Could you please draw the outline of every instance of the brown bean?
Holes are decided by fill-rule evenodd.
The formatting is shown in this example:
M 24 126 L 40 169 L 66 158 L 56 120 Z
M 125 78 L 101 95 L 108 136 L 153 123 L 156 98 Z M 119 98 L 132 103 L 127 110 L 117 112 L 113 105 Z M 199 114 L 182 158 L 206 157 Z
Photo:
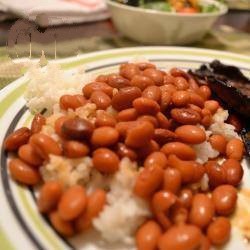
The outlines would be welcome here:
M 222 154 L 224 154 L 226 150 L 227 141 L 226 140 L 224 136 L 220 135 L 212 135 L 209 139 L 210 145 L 211 143 L 212 148 L 218 151 Z
M 240 160 L 238 161 L 242 160 L 244 150 L 244 146 L 243 142 L 239 139 L 238 138 L 234 138 L 229 141 L 226 146 L 226 156 L 231 159 Z
M 210 99 L 211 95 L 211 91 L 209 87 L 207 85 L 203 85 L 199 87 L 199 94 L 204 98 L 202 99 L 206 100 Z
M 189 88 L 189 84 L 187 80 L 183 77 L 179 76 L 180 77 L 175 77 L 175 85 L 177 88 L 177 90 L 185 90 Z
M 160 86 L 161 85 L 163 84 L 164 78 L 164 74 L 159 70 L 151 68 L 149 68 L 143 71 L 143 75 L 148 77 L 153 80 L 155 84 Z
M 35 134 L 30 137 L 30 144 L 35 150 L 38 155 L 43 159 L 44 159 L 48 160 L 50 154 L 57 155 L 62 155 L 62 150 L 59 144 L 53 139 L 49 136 L 45 134 L 39 133 Z
M 87 155 L 88 155 L 89 151 L 90 151 L 88 145 L 87 145 L 84 143 L 78 141 L 70 140 L 69 141 L 65 141 L 63 144 L 63 152 L 66 157 L 73 158 L 78 158 L 83 157 Z
M 190 208 L 192 204 L 193 196 L 193 194 L 191 190 L 186 188 L 184 189 L 182 189 L 179 194 L 179 200 L 182 206 L 187 207 L 185 208 Z
M 148 168 L 144 168 L 139 174 L 137 177 L 134 188 L 134 193 L 138 196 L 143 198 L 147 198 L 151 196 L 161 185 L 163 178 L 163 169 L 156 165 L 157 166 L 152 166 Z
M 176 225 L 171 227 L 168 231 L 166 231 L 160 239 L 158 244 L 159 250 L 189 250 L 193 250 L 197 249 L 200 245 L 202 237 L 202 234 L 200 229 L 194 225 L 180 224 L 181 225 Z
M 174 92 L 172 96 L 172 101 L 175 106 L 180 107 L 186 106 L 189 102 L 190 100 L 190 96 L 189 92 L 181 90 Z
M 111 99 L 108 95 L 101 91 L 93 91 L 91 95 L 90 100 L 95 104 L 96 104 L 97 109 L 101 109 L 105 110 L 107 108 L 111 105 Z
M 191 223 L 201 228 L 203 228 L 205 227 L 211 222 L 214 215 L 215 210 L 214 205 L 212 199 L 207 196 L 207 195 L 201 193 L 197 193 L 199 194 L 194 195 L 192 202 L 191 211 L 190 209 L 190 214 L 189 218 Z
M 142 97 L 143 97 L 154 100 L 154 101 L 159 102 L 161 98 L 161 91 L 159 87 L 155 86 L 148 86 L 147 89 L 146 87 L 142 93 Z
M 55 121 L 54 128 L 56 133 L 61 137 L 65 137 L 65 135 L 64 135 L 62 130 L 62 126 L 65 121 L 69 119 L 70 118 L 66 116 L 62 116 L 60 117 Z
M 243 169 L 241 165 L 237 160 L 233 159 L 229 159 L 224 162 L 223 162 L 222 166 L 221 166 L 224 170 L 226 174 L 226 183 L 230 185 L 236 186 L 239 185 L 242 179 L 243 175 Z
M 144 70 L 148 68 L 155 68 L 157 67 L 153 64 L 148 62 L 139 62 L 141 63 L 137 63 L 137 67 L 138 66 L 140 70 Z
M 43 160 L 37 153 L 33 147 L 29 144 L 24 144 L 26 145 L 22 145 L 18 150 L 18 154 L 19 158 L 28 164 L 32 165 L 33 166 L 40 166 L 42 164 Z
M 160 86 L 161 92 L 163 94 L 165 93 L 169 93 L 170 95 L 170 97 L 173 93 L 177 91 L 177 89 L 175 85 L 171 84 L 166 84 L 168 85 L 164 85 Z
M 174 78 L 171 74 L 167 73 L 166 74 L 164 77 L 164 85 L 162 86 L 167 85 L 174 85 L 175 81 L 175 76 Z
M 104 127 L 100 127 L 95 129 L 92 135 L 91 140 L 92 145 L 96 147 L 100 147 L 111 146 L 117 143 L 119 138 L 119 134 L 118 132 L 115 128 L 106 126 Z
M 151 123 L 152 123 L 152 124 L 155 128 L 158 127 L 158 123 L 157 119 L 153 116 L 149 115 L 143 115 L 141 116 L 136 120 L 141 121 L 147 121 Z
M 159 127 L 161 128 L 168 129 L 170 126 L 170 121 L 168 119 L 163 113 L 159 112 L 156 114 L 157 121 L 158 119 Z
M 220 215 L 227 216 L 231 214 L 234 210 L 236 205 L 237 199 L 237 191 L 235 187 L 231 185 L 222 185 L 218 187 L 212 192 L 212 197 L 215 207 L 216 213 Z
M 130 147 L 135 148 L 139 148 L 145 146 L 152 139 L 154 131 L 154 128 L 152 124 L 146 121 L 142 121 L 144 122 L 139 122 L 127 132 L 127 135 L 125 140 L 125 144 Z
M 155 101 L 154 100 L 142 97 L 138 98 L 133 101 L 133 106 L 139 114 L 146 114 L 153 115 L 157 114 L 160 110 L 160 108 L 159 104 Z
M 73 236 L 74 232 L 74 229 L 72 223 L 68 221 L 63 220 L 59 214 L 58 211 L 54 211 L 49 214 L 49 219 L 52 225 L 56 230 L 57 232 L 66 237 L 68 237 Z
M 201 108 L 196 105 L 192 104 L 188 104 L 187 107 L 187 108 L 191 108 L 192 109 L 200 114 L 201 114 L 202 110 Z
M 137 152 L 138 158 L 139 158 L 143 160 L 144 159 L 150 154 L 154 152 L 156 152 L 160 150 L 160 147 L 158 143 L 153 140 L 150 140 L 149 143 L 144 146 L 139 148 L 138 150 L 137 148 Z
M 230 114 L 226 122 L 234 126 L 237 133 L 240 133 L 243 128 L 242 120 L 236 115 L 234 114 Z
M 208 127 L 212 124 L 213 120 L 211 113 L 210 115 L 206 115 L 202 117 L 201 124 L 206 127 Z
M 173 168 L 169 167 L 167 168 L 166 168 L 164 172 L 163 183 L 163 190 L 169 191 L 176 194 L 179 190 L 180 189 L 182 180 L 181 173 L 177 168 Z
M 79 95 L 79 94 L 77 95 L 64 95 L 60 97 L 59 104 L 61 109 L 64 110 L 72 109 L 74 110 L 80 107 L 85 105 L 87 102 L 83 95 Z
M 190 144 L 199 144 L 204 142 L 205 140 L 206 142 L 206 135 L 205 130 L 197 126 L 191 125 L 184 125 L 179 127 L 175 130 L 175 133 L 181 141 Z
M 135 99 L 141 96 L 141 90 L 137 87 L 127 87 L 125 88 L 121 88 L 118 93 L 113 96 L 112 101 L 112 107 L 119 111 L 132 107 L 132 104 Z
M 87 202 L 86 194 L 85 190 L 82 186 L 78 185 L 76 185 L 69 188 L 63 193 L 61 198 L 58 204 L 58 212 L 60 216 L 63 220 L 68 221 L 72 220 L 76 218 L 85 210 Z
M 120 121 L 132 121 L 137 119 L 138 115 L 137 111 L 135 110 L 137 109 L 131 108 L 127 109 L 125 109 L 121 111 L 117 114 L 117 120 Z
M 15 159 L 11 159 L 9 163 L 9 169 L 11 177 L 15 180 L 23 184 L 30 185 L 36 185 L 40 180 L 40 176 L 38 171 L 18 158 L 13 158 Z
M 94 127 L 92 123 L 86 119 L 78 118 L 80 117 L 76 117 L 74 118 L 70 118 L 63 122 L 62 127 L 61 129 L 63 134 L 68 138 L 75 140 L 80 140 L 89 139 L 93 133 Z
M 137 158 L 137 153 L 132 149 L 128 147 L 124 144 L 123 143 L 119 143 L 117 144 L 117 148 L 116 152 L 121 158 L 126 157 L 128 157 L 130 160 L 135 161 Z
M 95 81 L 98 82 L 102 82 L 107 83 L 108 81 L 109 75 L 100 75 L 96 77 Z
M 213 245 L 222 245 L 226 243 L 229 240 L 231 231 L 231 225 L 229 219 L 224 217 L 218 217 L 210 224 L 207 230 L 207 236 Z
M 82 214 L 81 216 L 76 219 L 75 225 L 76 229 L 78 232 L 86 230 L 90 228 L 92 223 L 92 220 L 99 215 L 99 214 L 102 210 L 106 202 L 106 193 L 104 190 L 100 189 L 96 189 L 93 193 L 91 193 L 89 197 L 87 199 L 87 205 L 86 209 Z
M 120 75 L 130 80 L 136 75 L 139 75 L 141 71 L 140 70 L 138 65 L 136 64 L 131 63 L 128 63 L 120 65 L 120 69 L 119 71 Z
M 225 169 L 224 169 L 215 161 L 208 161 L 205 165 L 207 175 L 208 175 L 209 180 L 209 184 L 212 188 L 226 183 L 226 173 Z
M 154 81 L 150 78 L 146 76 L 140 75 L 136 75 L 132 78 L 131 82 L 131 85 L 139 88 L 143 91 L 145 89 L 150 86 L 154 85 Z
M 91 94 L 95 91 L 101 91 L 105 93 L 110 97 L 114 96 L 113 95 L 113 88 L 108 85 L 107 83 L 103 82 L 92 82 L 90 83 L 85 85 L 82 90 L 83 94 L 86 98 L 90 98 Z
M 166 143 L 174 141 L 178 139 L 178 137 L 175 133 L 170 130 L 159 128 L 158 128 L 154 130 L 154 137 L 153 135 L 154 140 L 158 142 L 161 145 L 166 144 Z
M 32 121 L 31 128 L 31 132 L 32 134 L 40 132 L 42 130 L 43 124 L 44 126 L 46 122 L 46 118 L 42 115 L 39 113 L 35 115 Z
M 213 114 L 217 111 L 219 107 L 219 103 L 217 101 L 213 100 L 207 100 L 209 101 L 205 101 L 204 106 L 206 109 L 211 110 L 209 111 Z
M 184 71 L 178 68 L 174 68 L 176 67 L 170 69 L 170 74 L 174 77 L 182 77 L 186 79 L 190 79 L 189 78 L 188 74 Z
M 154 194 L 152 200 L 152 208 L 153 212 L 157 219 L 157 220 L 165 230 L 169 228 L 171 226 L 171 222 L 169 218 L 169 211 L 172 206 L 176 203 L 177 199 L 177 198 L 173 193 L 166 191 L 159 191 Z
M 171 93 L 166 91 L 162 91 L 161 93 L 161 97 L 160 106 L 162 111 L 164 111 L 168 108 L 171 103 Z M 169 86 L 168 84 L 167 86 Z
M 116 172 L 119 168 L 119 159 L 117 155 L 112 151 L 106 148 L 99 148 L 93 152 L 93 159 L 92 157 L 94 167 L 99 171 L 102 173 L 112 174 Z
M 200 114 L 196 111 L 192 109 L 188 108 L 181 108 L 179 109 L 175 108 L 171 110 L 171 117 L 176 121 L 180 123 L 185 125 L 188 124 L 195 125 L 201 121 L 201 117 Z
M 153 165 L 157 165 L 162 168 L 166 168 L 167 164 L 167 157 L 161 152 L 154 152 L 150 154 L 149 154 L 145 160 L 144 163 L 144 167 L 147 168 Z
M 188 209 L 182 206 L 177 203 L 178 204 L 176 204 L 170 209 L 170 213 L 169 215 L 171 219 L 171 221 L 175 224 L 180 224 L 187 223 L 188 219 L 188 215 L 189 213 Z
M 131 129 L 135 127 L 139 124 L 139 121 L 128 121 L 126 122 L 118 122 L 115 127 L 115 128 L 119 133 L 121 137 L 125 138 L 127 134 L 127 132 Z
M 41 188 L 39 192 L 39 195 L 37 200 L 37 204 L 38 208 L 41 213 L 46 213 L 50 211 L 55 208 L 56 208 L 57 204 L 59 201 L 63 192 L 62 184 L 57 181 L 48 181 L 50 182 L 46 182 Z
M 141 225 L 140 227 L 137 231 L 136 234 L 136 242 L 137 250 L 156 250 L 157 248 L 157 244 L 159 239 L 162 234 L 162 230 L 160 226 L 155 221 L 151 220 L 150 220 Z
M 171 155 L 172 154 L 176 155 L 179 158 L 183 160 L 193 160 L 196 158 L 196 154 L 193 148 L 192 149 L 189 145 L 179 142 L 171 142 L 166 144 L 161 148 L 161 152 L 162 152 L 167 156 Z
M 105 126 L 114 127 L 116 124 L 116 119 L 111 115 L 105 111 L 101 110 L 98 110 L 97 112 L 95 124 L 96 127 L 100 127 Z
M 4 149 L 8 151 L 14 151 L 18 149 L 21 146 L 27 143 L 31 135 L 31 132 L 29 128 L 23 127 L 21 128 L 20 128 L 8 135 L 4 141 Z
M 193 104 L 201 108 L 205 107 L 204 106 L 204 99 L 199 95 L 194 92 L 190 92 L 189 94 L 190 100 L 189 98 L 189 103 Z
M 194 91 L 199 91 L 199 86 L 196 81 L 192 78 L 191 77 L 188 81 L 189 83 L 190 89 Z
M 129 80 L 123 77 L 118 74 L 110 74 L 108 77 L 107 81 L 108 85 L 112 86 L 111 87 L 119 89 L 124 87 L 131 86 L 131 84 Z

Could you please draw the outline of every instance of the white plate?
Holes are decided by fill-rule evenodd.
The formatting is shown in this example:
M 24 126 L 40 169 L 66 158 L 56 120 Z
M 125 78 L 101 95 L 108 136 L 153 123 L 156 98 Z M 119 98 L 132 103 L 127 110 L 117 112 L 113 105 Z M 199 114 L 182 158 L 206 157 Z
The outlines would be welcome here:
M 19 127 L 29 123 L 32 117 L 25 107 L 25 103 L 23 95 L 28 78 L 25 76 L 9 85 L 0 92 L 0 141 L 1 153 L 0 202 L 0 250 L 19 249 L 44 249 L 48 250 L 61 249 L 81 249 L 88 250 L 101 249 L 110 250 L 110 247 L 100 248 L 95 247 L 95 241 L 91 239 L 89 235 L 84 237 L 77 237 L 67 241 L 62 239 L 50 226 L 44 217 L 41 216 L 37 210 L 34 200 L 32 189 L 19 185 L 10 179 L 6 166 L 6 155 L 2 148 L 2 144 L 4 137 L 17 127 Z M 214 59 L 218 59 L 225 63 L 231 64 L 241 68 L 246 75 L 250 76 L 250 58 L 234 54 L 211 50 L 171 47 L 144 47 L 140 48 L 134 48 L 114 50 L 93 53 L 57 61 L 56 62 L 61 64 L 64 69 L 73 72 L 78 67 L 84 65 L 87 71 L 92 74 L 108 73 L 117 69 L 117 65 L 130 60 L 136 57 L 144 57 L 156 63 L 159 67 L 168 68 L 173 66 L 185 68 L 196 68 L 203 63 L 210 62 Z M 232 241 L 224 248 L 228 250 L 234 249 L 241 250 L 250 248 L 250 246 L 245 245 L 240 232 L 234 227 Z M 250 184 L 249 169 L 247 169 L 247 161 L 243 162 L 245 173 L 243 183 L 243 187 L 249 188 Z M 112 250 L 121 250 L 121 247 L 112 247 Z

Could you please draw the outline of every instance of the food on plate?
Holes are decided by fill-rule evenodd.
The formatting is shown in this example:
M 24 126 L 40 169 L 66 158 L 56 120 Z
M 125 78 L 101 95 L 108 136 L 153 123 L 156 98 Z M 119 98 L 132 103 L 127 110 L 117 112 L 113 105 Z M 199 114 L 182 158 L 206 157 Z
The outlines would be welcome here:
M 83 83 L 81 92 L 66 93 L 60 96 L 54 95 L 48 102 L 41 98 L 42 92 L 28 100 L 29 107 L 33 110 L 43 109 L 43 102 L 49 111 L 45 116 L 39 113 L 35 114 L 30 128 L 19 128 L 7 137 L 4 144 L 5 150 L 13 153 L 9 158 L 8 169 L 13 179 L 22 184 L 38 187 L 37 205 L 40 212 L 47 216 L 53 228 L 65 238 L 84 233 L 91 228 L 99 232 L 103 240 L 109 243 L 116 242 L 130 246 L 136 245 L 138 250 L 209 249 L 210 246 L 222 246 L 229 240 L 231 231 L 230 215 L 234 212 L 237 200 L 237 191 L 243 176 L 241 161 L 244 155 L 243 144 L 233 125 L 225 122 L 229 115 L 219 101 L 211 99 L 212 92 L 209 86 L 201 84 L 190 74 L 180 69 L 163 70 L 148 62 L 141 63 L 127 63 L 120 65 L 119 72 L 99 76 L 89 83 Z M 28 87 L 28 92 L 35 90 L 33 85 Z M 44 96 L 50 98 L 47 92 Z
M 156 0 L 158 1 L 150 0 L 114 0 L 118 2 L 129 5 L 143 8 L 148 9 L 158 10 L 168 12 L 188 14 L 203 13 L 209 13 L 218 11 L 218 7 L 214 4 L 210 3 L 205 3 L 199 0 Z

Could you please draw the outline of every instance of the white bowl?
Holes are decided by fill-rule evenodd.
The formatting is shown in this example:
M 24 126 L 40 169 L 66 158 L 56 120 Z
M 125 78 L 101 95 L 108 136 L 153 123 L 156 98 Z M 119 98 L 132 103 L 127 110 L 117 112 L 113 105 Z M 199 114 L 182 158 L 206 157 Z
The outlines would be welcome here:
M 113 22 L 117 30 L 127 37 L 144 44 L 167 45 L 182 45 L 191 43 L 200 40 L 211 28 L 218 17 L 226 13 L 228 9 L 225 5 L 213 0 L 203 0 L 202 3 L 212 3 L 216 5 L 219 10 L 215 12 L 209 13 L 182 14 L 178 13 L 173 13 L 154 10 L 145 9 L 138 7 L 134 7 L 108 0 L 107 2 L 110 10 Z

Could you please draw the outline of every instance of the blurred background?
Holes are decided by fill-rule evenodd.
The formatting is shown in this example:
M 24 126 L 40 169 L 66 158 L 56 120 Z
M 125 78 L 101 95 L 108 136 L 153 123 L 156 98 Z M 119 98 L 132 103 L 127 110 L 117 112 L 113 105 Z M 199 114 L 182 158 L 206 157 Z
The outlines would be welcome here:
M 88 52 L 116 48 L 149 45 L 182 45 L 194 47 L 209 48 L 235 52 L 250 56 L 250 0 L 222 0 L 216 2 L 223 2 L 229 9 L 214 4 L 215 0 L 138 0 L 114 0 L 110 1 L 100 0 L 0 0 L 0 86 L 2 87 L 22 74 L 20 70 L 23 66 L 21 62 L 13 64 L 12 59 L 24 57 L 33 58 L 40 57 L 43 50 L 47 58 L 62 58 Z M 204 7 L 203 2 L 209 4 Z

